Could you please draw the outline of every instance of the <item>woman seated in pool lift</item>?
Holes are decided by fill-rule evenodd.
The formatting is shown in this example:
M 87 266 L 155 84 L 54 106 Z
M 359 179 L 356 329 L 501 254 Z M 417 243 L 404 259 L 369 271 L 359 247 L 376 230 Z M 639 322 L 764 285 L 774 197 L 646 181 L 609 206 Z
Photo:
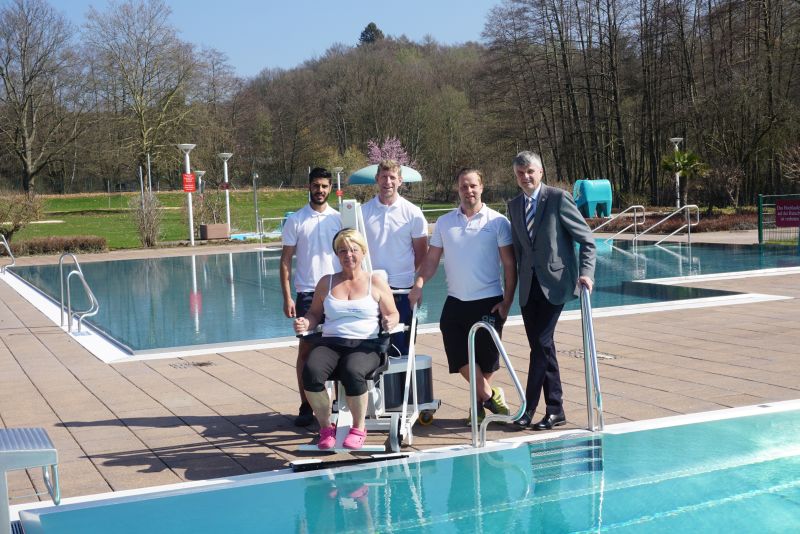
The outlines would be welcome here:
M 306 395 L 320 426 L 319 450 L 332 449 L 336 443 L 336 428 L 331 422 L 331 402 L 324 384 L 335 372 L 345 389 L 347 404 L 352 414 L 353 424 L 343 443 L 344 448 L 360 449 L 366 440 L 365 418 L 367 407 L 367 376 L 380 365 L 380 354 L 388 349 L 389 337 L 378 335 L 383 331 L 391 331 L 398 323 L 399 317 L 390 288 L 380 276 L 363 270 L 362 261 L 367 250 L 366 239 L 358 232 L 351 228 L 342 230 L 334 237 L 333 248 L 343 269 L 339 273 L 322 277 L 317 284 L 312 303 L 306 315 L 295 320 L 294 329 L 299 334 L 314 331 L 324 316 L 321 337 L 310 354 L 303 372 L 303 382 Z

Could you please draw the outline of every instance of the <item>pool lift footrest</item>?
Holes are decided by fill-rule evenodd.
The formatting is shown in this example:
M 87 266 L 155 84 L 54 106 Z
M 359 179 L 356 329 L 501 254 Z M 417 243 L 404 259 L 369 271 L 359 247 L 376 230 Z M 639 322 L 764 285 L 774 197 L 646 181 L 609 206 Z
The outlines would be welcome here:
M 330 468 L 334 468 L 378 462 L 396 459 L 401 459 L 408 458 L 409 454 L 388 453 L 384 454 L 371 455 L 366 457 L 351 458 L 339 460 L 331 460 L 327 461 L 315 458 L 305 459 L 297 459 L 290 462 L 290 466 L 294 472 L 305 472 Z

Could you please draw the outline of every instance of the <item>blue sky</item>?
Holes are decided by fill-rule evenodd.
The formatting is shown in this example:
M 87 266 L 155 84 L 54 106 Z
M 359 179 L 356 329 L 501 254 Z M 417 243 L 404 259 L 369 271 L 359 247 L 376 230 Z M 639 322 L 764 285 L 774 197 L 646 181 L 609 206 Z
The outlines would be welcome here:
M 363 28 L 370 22 L 375 22 L 385 34 L 395 36 L 404 35 L 417 42 L 427 35 L 444 44 L 453 44 L 480 40 L 488 11 L 502 0 L 407 0 L 396 2 L 377 0 L 285 0 L 281 1 L 267 0 L 165 0 L 173 11 L 171 23 L 179 29 L 183 40 L 217 49 L 227 54 L 230 62 L 241 76 L 253 76 L 265 68 L 291 68 L 308 59 L 320 56 L 334 43 L 355 44 Z M 50 4 L 77 25 L 82 24 L 90 5 L 104 12 L 108 5 L 106 0 L 49 0 Z

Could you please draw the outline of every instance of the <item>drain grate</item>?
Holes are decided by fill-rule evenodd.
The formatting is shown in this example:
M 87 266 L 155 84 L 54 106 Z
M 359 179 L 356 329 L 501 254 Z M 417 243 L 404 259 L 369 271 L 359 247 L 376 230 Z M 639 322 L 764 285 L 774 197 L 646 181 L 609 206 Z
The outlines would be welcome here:
M 571 357 L 575 358 L 584 359 L 584 351 L 581 349 L 573 349 L 571 350 L 556 350 L 560 354 L 565 354 Z M 615 360 L 620 358 L 618 356 L 606 353 L 597 352 L 597 360 Z
M 183 361 L 169 364 L 172 368 L 180 369 L 184 369 L 196 367 L 201 367 L 212 366 L 215 364 L 212 362 L 188 362 Z

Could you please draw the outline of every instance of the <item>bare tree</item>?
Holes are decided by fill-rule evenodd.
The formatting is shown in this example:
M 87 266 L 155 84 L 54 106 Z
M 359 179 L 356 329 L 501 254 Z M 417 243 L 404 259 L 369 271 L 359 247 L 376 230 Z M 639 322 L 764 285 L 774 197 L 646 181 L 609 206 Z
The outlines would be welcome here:
M 36 178 L 53 160 L 69 149 L 71 144 L 79 134 L 86 108 L 79 85 L 83 77 L 79 71 L 79 64 L 71 47 L 72 29 L 62 15 L 56 12 L 43 0 L 15 0 L 0 9 L 0 131 L 1 140 L 20 163 L 22 189 L 27 193 L 32 190 Z
M 122 141 L 140 163 L 158 146 L 175 142 L 175 133 L 191 109 L 187 104 L 192 97 L 192 80 L 198 65 L 192 46 L 176 38 L 177 30 L 168 23 L 170 10 L 163 0 L 129 0 L 123 3 L 111 1 L 106 12 L 90 9 L 84 38 L 93 55 L 94 67 L 107 109 L 115 113 L 119 123 L 117 127 L 126 133 Z

